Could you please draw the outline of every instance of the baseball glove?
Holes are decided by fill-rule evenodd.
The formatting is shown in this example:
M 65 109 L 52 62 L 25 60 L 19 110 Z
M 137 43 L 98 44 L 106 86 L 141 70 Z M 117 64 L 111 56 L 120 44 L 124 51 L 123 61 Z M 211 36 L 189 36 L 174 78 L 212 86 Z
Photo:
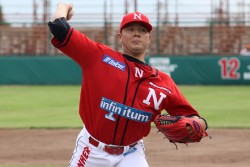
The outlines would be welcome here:
M 200 142 L 200 141 L 203 137 L 208 136 L 207 132 L 203 130 L 203 129 L 199 122 L 191 118 L 183 116 L 172 116 L 165 114 L 164 114 L 156 116 L 154 122 L 159 132 L 162 132 L 169 141 L 175 144 L 177 149 L 177 145 L 174 143 L 186 143 L 184 144 L 195 142 Z M 190 126 L 193 132 L 191 135 L 186 126 Z

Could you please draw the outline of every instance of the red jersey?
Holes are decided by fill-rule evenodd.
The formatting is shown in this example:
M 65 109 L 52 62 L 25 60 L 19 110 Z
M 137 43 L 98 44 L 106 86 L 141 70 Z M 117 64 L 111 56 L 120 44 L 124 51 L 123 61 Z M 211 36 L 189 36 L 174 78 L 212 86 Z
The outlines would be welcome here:
M 64 42 L 60 42 L 56 38 L 52 39 L 52 44 L 79 64 L 82 70 L 82 74 L 83 80 L 80 98 L 79 113 L 84 124 L 89 133 L 95 138 L 103 143 L 117 145 L 128 145 L 136 142 L 149 134 L 152 122 L 157 114 L 159 114 L 165 109 L 171 115 L 198 115 L 197 111 L 192 107 L 184 97 L 172 79 L 166 74 L 128 55 L 122 54 L 100 43 L 92 41 L 87 36 L 76 30 L 71 27 Z

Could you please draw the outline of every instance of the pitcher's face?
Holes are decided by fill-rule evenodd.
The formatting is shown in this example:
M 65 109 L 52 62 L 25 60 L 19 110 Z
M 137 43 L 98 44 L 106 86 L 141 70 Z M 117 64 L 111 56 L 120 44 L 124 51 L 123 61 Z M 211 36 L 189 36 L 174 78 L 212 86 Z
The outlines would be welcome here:
M 147 28 L 141 24 L 139 23 L 131 23 L 122 29 L 121 34 L 120 32 L 119 36 L 123 49 L 124 53 L 125 53 L 132 56 L 141 55 L 142 53 L 145 54 L 145 52 L 150 42 L 151 36 L 151 35 Z

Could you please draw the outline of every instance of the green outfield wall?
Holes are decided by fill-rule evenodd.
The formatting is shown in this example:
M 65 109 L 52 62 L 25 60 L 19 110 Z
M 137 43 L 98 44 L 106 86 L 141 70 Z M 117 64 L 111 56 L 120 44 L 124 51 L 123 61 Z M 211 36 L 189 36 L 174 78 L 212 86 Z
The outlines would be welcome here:
M 148 63 L 153 66 L 170 75 L 174 79 L 177 84 L 193 84 L 214 85 L 235 84 L 239 84 L 250 85 L 250 56 L 225 56 L 227 57 L 219 56 L 206 56 L 178 57 L 156 57 L 148 58 Z
M 20 56 L 14 57 L 10 56 L 6 57 L 0 57 L 0 84 L 80 84 L 82 79 L 81 78 L 81 71 L 79 66 L 73 61 L 67 57 L 63 56 L 55 56 L 57 57 L 51 56 Z
M 222 85 L 226 84 L 241 85 L 250 85 L 250 57 L 236 56 L 190 56 L 186 57 L 182 56 L 164 57 L 147 57 L 146 62 L 171 76 L 177 84 L 186 84 L 193 85 L 197 84 L 206 85 Z M 65 56 L 5 56 L 0 58 L 0 84 L 72 84 L 79 84 L 82 82 L 81 75 L 81 69 L 74 61 Z

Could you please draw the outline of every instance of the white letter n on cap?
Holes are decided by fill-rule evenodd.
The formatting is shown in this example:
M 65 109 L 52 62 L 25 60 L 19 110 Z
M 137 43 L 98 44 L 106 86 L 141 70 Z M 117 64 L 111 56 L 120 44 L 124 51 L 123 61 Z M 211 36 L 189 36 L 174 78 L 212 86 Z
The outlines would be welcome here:
M 136 19 L 143 20 L 141 18 L 141 14 L 134 13 L 134 18 L 132 19 Z

